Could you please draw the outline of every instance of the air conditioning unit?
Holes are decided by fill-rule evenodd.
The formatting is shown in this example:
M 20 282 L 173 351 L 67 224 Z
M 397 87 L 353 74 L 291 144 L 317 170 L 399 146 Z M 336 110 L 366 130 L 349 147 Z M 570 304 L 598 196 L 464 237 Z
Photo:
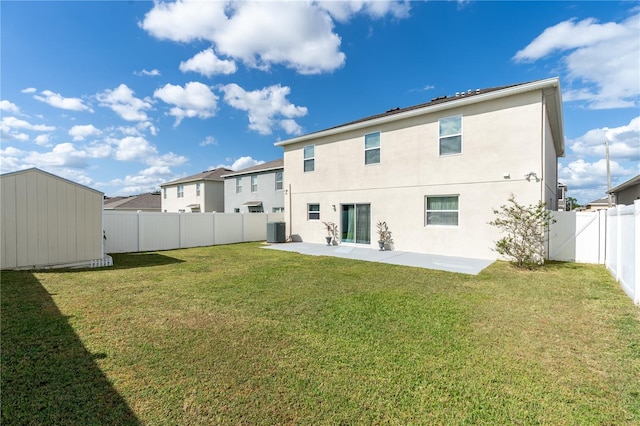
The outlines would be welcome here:
M 267 243 L 282 243 L 286 242 L 286 222 L 267 222 Z

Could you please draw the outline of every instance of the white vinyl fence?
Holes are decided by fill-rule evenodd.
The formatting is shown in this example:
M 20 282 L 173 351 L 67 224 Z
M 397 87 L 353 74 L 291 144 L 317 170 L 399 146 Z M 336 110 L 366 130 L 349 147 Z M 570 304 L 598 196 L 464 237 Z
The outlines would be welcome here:
M 640 200 L 636 200 L 634 205 L 624 206 L 617 206 L 609 209 L 596 212 L 551 212 L 556 222 L 550 225 L 548 253 L 551 260 L 570 261 L 586 263 L 604 264 L 635 304 L 640 304 L 640 251 L 638 247 L 640 240 Z
M 105 253 L 122 253 L 164 250 L 266 240 L 268 222 L 280 222 L 284 220 L 284 213 L 253 213 L 249 214 L 229 213 L 173 213 L 104 211 Z

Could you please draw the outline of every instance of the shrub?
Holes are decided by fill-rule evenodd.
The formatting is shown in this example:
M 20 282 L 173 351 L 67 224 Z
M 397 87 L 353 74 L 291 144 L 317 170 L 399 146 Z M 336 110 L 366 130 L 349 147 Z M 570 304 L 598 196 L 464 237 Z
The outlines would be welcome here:
M 506 205 L 502 205 L 499 209 L 492 209 L 497 218 L 488 223 L 499 228 L 507 235 L 497 241 L 495 251 L 509 258 L 515 266 L 525 269 L 533 269 L 544 264 L 545 254 L 544 244 L 550 223 L 555 222 L 545 204 L 541 202 L 535 205 L 524 206 L 515 201 L 515 195 L 511 194 Z

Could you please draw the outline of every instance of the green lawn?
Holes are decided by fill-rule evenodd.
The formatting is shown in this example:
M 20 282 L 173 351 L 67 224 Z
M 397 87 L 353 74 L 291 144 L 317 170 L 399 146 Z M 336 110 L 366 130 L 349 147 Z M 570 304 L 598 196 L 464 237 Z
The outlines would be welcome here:
M 602 266 L 555 263 L 535 272 L 521 272 L 500 261 L 476 276 L 260 249 L 259 243 L 254 243 L 161 252 L 113 255 L 115 267 L 95 270 L 2 273 L 1 353 L 2 424 L 117 424 L 307 424 L 568 424 L 640 424 L 640 312 Z

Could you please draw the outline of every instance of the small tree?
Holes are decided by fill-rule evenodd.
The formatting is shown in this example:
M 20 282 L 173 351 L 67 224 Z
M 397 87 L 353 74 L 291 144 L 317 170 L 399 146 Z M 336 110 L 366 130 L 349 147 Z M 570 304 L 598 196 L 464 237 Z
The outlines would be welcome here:
M 550 223 L 555 222 L 545 204 L 540 202 L 536 205 L 523 206 L 516 202 L 515 197 L 512 193 L 508 200 L 508 204 L 492 211 L 498 218 L 488 223 L 501 229 L 507 235 L 496 242 L 496 251 L 501 254 L 510 258 L 515 266 L 525 269 L 533 269 L 543 264 L 545 251 L 544 244 L 546 236 Z

